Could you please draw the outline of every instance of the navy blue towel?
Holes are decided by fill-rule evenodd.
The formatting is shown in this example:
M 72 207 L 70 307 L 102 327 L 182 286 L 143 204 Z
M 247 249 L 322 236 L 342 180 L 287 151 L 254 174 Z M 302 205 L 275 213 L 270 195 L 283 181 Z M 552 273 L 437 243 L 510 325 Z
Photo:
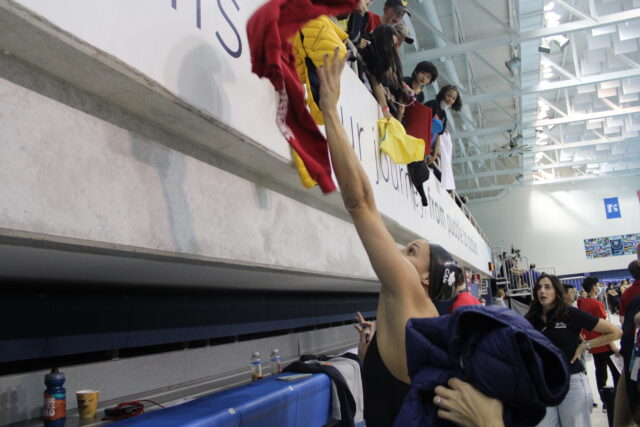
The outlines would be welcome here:
M 453 424 L 437 417 L 437 407 L 432 403 L 436 386 L 445 384 L 454 376 L 471 384 L 486 395 L 502 400 L 504 407 L 504 421 L 506 426 L 535 425 L 545 416 L 545 407 L 560 405 L 568 391 L 570 375 L 568 365 L 562 352 L 520 315 L 503 307 L 466 306 L 458 309 L 453 314 L 434 318 L 409 319 L 406 329 L 406 347 L 411 388 L 396 419 L 395 426 L 449 426 Z

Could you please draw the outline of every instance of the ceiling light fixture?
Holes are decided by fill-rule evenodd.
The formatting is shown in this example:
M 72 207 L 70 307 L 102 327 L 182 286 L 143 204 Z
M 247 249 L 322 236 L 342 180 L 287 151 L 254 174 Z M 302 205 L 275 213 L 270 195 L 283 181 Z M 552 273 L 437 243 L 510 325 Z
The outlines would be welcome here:
M 551 11 L 544 13 L 545 27 L 548 28 L 552 28 L 558 26 L 560 23 L 561 15 L 555 12 Z
M 518 69 L 521 64 L 521 60 L 519 57 L 515 56 L 516 57 L 513 57 L 509 60 L 505 62 L 505 65 L 509 71 L 513 74 L 515 74 L 515 70 Z
M 550 41 L 546 38 L 543 38 L 541 41 L 539 46 L 538 49 L 539 52 L 549 54 L 551 51 Z
M 561 50 L 565 48 L 569 44 L 570 40 L 569 38 L 563 35 L 558 35 L 554 37 L 553 36 L 553 40 Z

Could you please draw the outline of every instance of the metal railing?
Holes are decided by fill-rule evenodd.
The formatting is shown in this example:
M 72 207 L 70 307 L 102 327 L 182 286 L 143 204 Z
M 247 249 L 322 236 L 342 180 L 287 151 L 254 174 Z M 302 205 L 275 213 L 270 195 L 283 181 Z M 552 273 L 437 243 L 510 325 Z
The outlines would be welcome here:
M 492 249 L 495 261 L 500 263 L 496 270 L 496 284 L 498 289 L 503 289 L 508 296 L 522 296 L 531 294 L 533 285 L 535 280 L 540 273 L 535 270 L 530 269 L 530 265 L 527 256 L 508 254 L 504 252 L 498 247 L 493 247 Z
M 451 190 L 453 198 L 456 203 L 460 208 L 472 225 L 480 235 L 487 244 L 490 245 L 490 242 L 488 238 L 482 230 L 478 223 L 473 216 L 468 208 L 467 209 L 466 203 L 457 192 L 456 190 Z M 437 159 L 431 166 L 441 172 L 440 166 L 439 164 L 441 159 Z
M 455 201 L 463 212 L 472 225 L 480 235 L 485 242 L 490 246 L 490 241 L 477 222 L 467 207 L 465 203 L 461 197 L 456 190 L 452 190 L 452 194 Z M 358 52 L 355 46 L 348 39 L 348 43 L 346 43 L 347 48 L 352 51 L 354 55 L 358 56 Z M 357 61 L 353 61 L 351 67 L 352 71 L 357 75 L 359 75 L 359 71 Z M 435 167 L 439 171 L 441 171 L 439 164 L 439 158 L 431 166 Z

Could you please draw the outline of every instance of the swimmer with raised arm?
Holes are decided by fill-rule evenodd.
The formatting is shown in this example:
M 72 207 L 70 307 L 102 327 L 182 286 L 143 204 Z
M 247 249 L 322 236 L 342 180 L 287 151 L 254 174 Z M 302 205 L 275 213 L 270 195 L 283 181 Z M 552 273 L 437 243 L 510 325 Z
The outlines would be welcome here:
M 376 324 L 377 330 L 371 342 L 363 364 L 363 382 L 365 397 L 365 419 L 368 427 L 392 425 L 409 388 L 410 380 L 408 373 L 405 343 L 405 325 L 410 318 L 436 317 L 439 313 L 431 300 L 447 300 L 452 298 L 462 277 L 460 269 L 448 252 L 441 247 L 423 240 L 415 240 L 400 251 L 386 227 L 376 206 L 372 189 L 368 178 L 354 152 L 343 128 L 336 107 L 339 98 L 340 78 L 345 62 L 334 53 L 333 59 L 324 58 L 324 66 L 317 69 L 320 80 L 320 107 L 324 114 L 326 131 L 333 168 L 339 185 L 344 204 L 351 217 L 375 272 L 381 283 Z M 452 389 L 441 388 L 434 402 L 442 408 L 437 414 L 462 425 L 481 426 L 502 426 L 502 406 L 499 401 L 486 397 L 469 385 L 458 380 L 451 383 Z M 475 405 L 484 398 L 494 403 L 490 405 Z M 451 273 L 456 274 L 455 282 L 450 280 Z

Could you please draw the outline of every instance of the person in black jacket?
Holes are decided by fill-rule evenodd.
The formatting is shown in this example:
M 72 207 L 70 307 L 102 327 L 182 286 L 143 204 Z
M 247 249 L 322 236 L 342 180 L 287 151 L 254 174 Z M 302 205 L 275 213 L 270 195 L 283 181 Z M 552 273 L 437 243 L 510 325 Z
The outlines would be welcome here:
M 405 76 L 403 79 L 403 84 L 401 88 L 395 88 L 392 94 L 395 99 L 403 101 L 397 105 L 397 119 L 402 122 L 404 117 L 405 105 L 409 105 L 414 102 L 424 104 L 425 100 L 424 87 L 432 84 L 437 79 L 438 71 L 434 64 L 428 61 L 422 61 L 416 65 L 411 76 Z
M 435 82 L 438 76 L 438 71 L 434 64 L 429 61 L 422 61 L 416 65 L 410 77 L 404 77 L 404 82 L 411 91 L 411 93 L 419 103 L 424 104 L 425 102 L 425 96 L 423 90 L 425 86 L 428 86 Z
M 533 300 L 525 317 L 553 343 L 564 352 L 571 372 L 570 388 L 568 394 L 560 405 L 556 407 L 548 407 L 546 416 L 538 426 L 590 426 L 590 413 L 592 409 L 592 398 L 584 366 L 579 359 L 583 352 L 592 348 L 606 345 L 620 338 L 621 331 L 605 319 L 600 319 L 567 304 L 563 287 L 557 276 L 542 274 L 535 284 L 533 291 Z M 579 343 L 579 337 L 582 329 L 599 332 L 603 335 L 596 338 Z
M 396 48 L 398 38 L 395 29 L 388 25 L 382 24 L 370 36 L 371 43 L 361 50 L 360 53 L 365 65 L 367 78 L 370 83 L 373 94 L 380 106 L 384 116 L 388 118 L 392 116 L 392 112 L 397 112 L 396 105 L 392 104 L 391 99 L 392 97 L 387 88 L 402 88 L 402 66 Z

